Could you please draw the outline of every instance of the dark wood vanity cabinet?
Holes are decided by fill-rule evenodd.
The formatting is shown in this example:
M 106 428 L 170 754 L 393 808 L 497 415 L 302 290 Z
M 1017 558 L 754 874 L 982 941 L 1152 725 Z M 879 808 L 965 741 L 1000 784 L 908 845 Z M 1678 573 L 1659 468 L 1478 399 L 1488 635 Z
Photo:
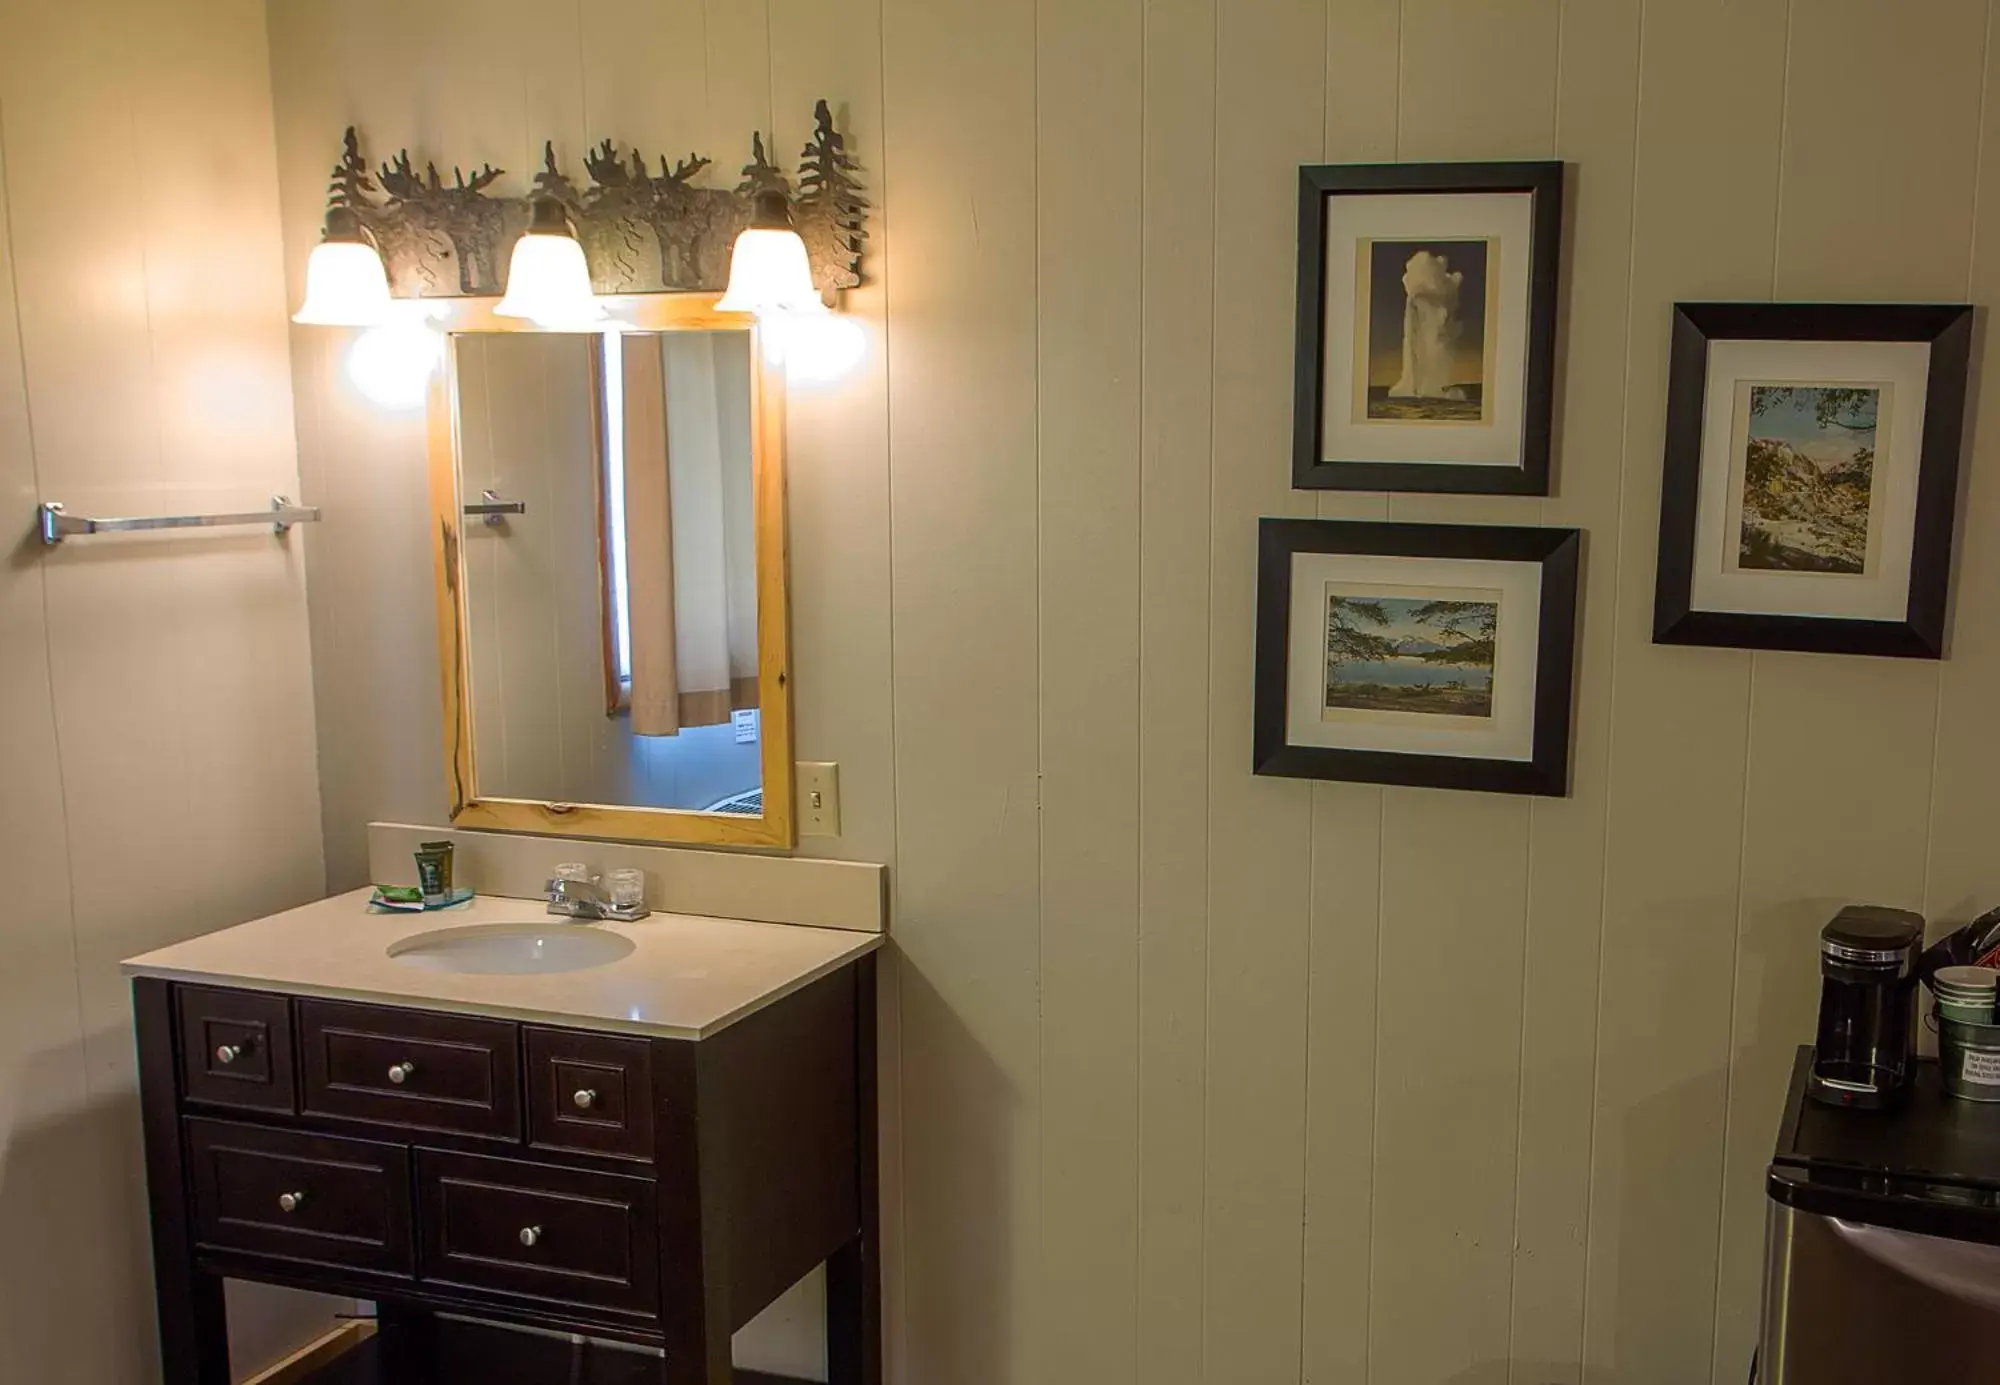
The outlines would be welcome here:
M 229 1276 L 376 1300 L 395 1331 L 419 1331 L 438 1312 L 657 1347 L 661 1385 L 722 1385 L 733 1380 L 729 1336 L 821 1261 L 828 1264 L 828 1364 L 833 1385 L 876 1385 L 880 1378 L 875 1139 L 874 962 L 866 956 L 700 1040 L 658 1038 L 139 977 L 133 981 L 165 1385 L 229 1385 L 221 1279 Z

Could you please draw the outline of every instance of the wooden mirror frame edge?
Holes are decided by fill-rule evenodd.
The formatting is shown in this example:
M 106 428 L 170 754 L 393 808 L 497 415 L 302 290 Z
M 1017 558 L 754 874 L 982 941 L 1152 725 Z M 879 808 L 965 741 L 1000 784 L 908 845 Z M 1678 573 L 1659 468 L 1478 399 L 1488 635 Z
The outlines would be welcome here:
M 538 330 L 529 322 L 494 314 L 495 297 L 438 300 L 442 313 L 433 322 L 447 343 L 427 393 L 427 451 L 433 516 L 432 539 L 447 786 L 453 827 L 658 843 L 791 850 L 797 845 L 791 694 L 784 375 L 767 361 L 754 317 L 717 311 L 718 293 L 632 295 L 630 326 L 639 331 L 749 330 L 752 356 L 752 455 L 757 587 L 761 778 L 764 812 L 756 818 L 691 810 L 478 797 L 473 749 L 461 527 L 451 334 Z

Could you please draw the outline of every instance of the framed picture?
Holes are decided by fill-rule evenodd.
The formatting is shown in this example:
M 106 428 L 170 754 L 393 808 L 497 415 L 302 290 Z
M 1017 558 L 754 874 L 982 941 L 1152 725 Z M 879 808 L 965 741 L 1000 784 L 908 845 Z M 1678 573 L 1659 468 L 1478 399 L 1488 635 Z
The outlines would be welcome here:
M 1258 774 L 1562 796 L 1567 788 L 1576 613 L 1582 538 L 1576 529 L 1277 519 L 1261 520 L 1255 663 L 1253 770 Z
M 1654 626 L 1655 642 L 1936 658 L 1942 655 L 1973 310 L 1965 305 L 1689 303 L 1676 305 L 1673 325 Z
M 1301 168 L 1293 485 L 1301 488 L 1541 495 L 1548 494 L 1563 166 L 1559 161 L 1309 166 Z

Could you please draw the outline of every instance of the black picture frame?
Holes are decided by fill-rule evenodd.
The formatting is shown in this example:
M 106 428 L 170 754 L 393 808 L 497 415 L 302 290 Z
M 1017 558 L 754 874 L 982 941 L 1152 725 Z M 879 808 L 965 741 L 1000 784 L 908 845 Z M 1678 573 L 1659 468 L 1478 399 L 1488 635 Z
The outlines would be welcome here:
M 1549 494 L 1564 172 L 1560 160 L 1301 166 L 1299 180 L 1296 367 L 1293 486 L 1302 489 L 1539 495 Z M 1532 197 L 1528 316 L 1520 466 L 1323 458 L 1326 266 L 1326 206 L 1331 197 L 1426 193 L 1442 195 L 1522 193 Z
M 1583 536 L 1579 528 L 1495 526 L 1266 518 L 1260 521 L 1253 710 L 1253 772 L 1260 775 L 1561 797 L 1568 793 L 1573 690 Z M 1514 760 L 1296 745 L 1286 739 L 1293 556 L 1302 553 L 1352 554 L 1536 563 L 1541 569 L 1530 759 Z
M 1675 304 L 1672 325 L 1653 638 L 1658 643 L 1937 659 L 1943 657 L 1966 394 L 1974 310 L 1965 304 L 1690 302 Z M 1919 459 L 1911 567 L 1905 619 L 1898 621 L 1780 613 L 1719 612 L 1692 608 L 1710 342 L 1724 339 L 1768 341 L 1926 342 L 1931 349 Z

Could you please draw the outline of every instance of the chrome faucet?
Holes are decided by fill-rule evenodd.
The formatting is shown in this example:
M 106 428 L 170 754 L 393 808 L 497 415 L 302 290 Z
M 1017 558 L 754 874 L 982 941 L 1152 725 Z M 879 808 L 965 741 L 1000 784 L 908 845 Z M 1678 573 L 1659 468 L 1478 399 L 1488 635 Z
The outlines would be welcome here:
M 553 877 L 547 881 L 545 890 L 549 914 L 585 920 L 601 920 L 609 903 L 608 896 L 600 882 L 593 878 Z
M 642 903 L 633 908 L 623 909 L 616 906 L 602 882 L 595 877 L 580 877 L 562 876 L 548 879 L 545 888 L 548 914 L 583 921 L 613 920 L 630 922 L 646 917 L 651 911 Z

